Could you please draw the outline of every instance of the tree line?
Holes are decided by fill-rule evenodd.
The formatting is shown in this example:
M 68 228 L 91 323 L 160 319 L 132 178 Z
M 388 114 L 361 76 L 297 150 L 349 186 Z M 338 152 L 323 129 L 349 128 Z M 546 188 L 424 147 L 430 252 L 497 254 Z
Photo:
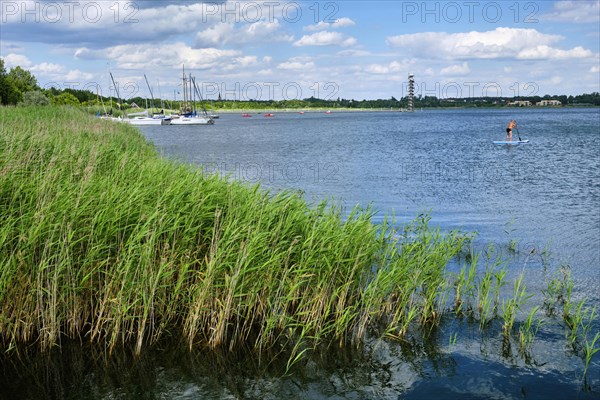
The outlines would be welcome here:
M 4 60 L 0 57 L 0 105 L 67 105 L 88 107 L 100 109 L 104 107 L 104 112 L 132 108 L 133 104 L 146 108 L 148 104 L 156 108 L 180 109 L 181 102 L 159 99 L 151 100 L 141 97 L 136 97 L 129 99 L 125 102 L 118 102 L 114 99 L 96 94 L 90 91 L 70 88 L 59 89 L 52 87 L 45 89 L 39 86 L 36 78 L 31 72 L 16 66 L 7 71 L 5 67 Z M 323 108 L 374 109 L 406 109 L 408 105 L 408 97 L 397 99 L 392 95 L 389 99 L 366 100 L 344 99 L 321 99 L 313 97 L 302 99 L 280 100 L 246 100 L 240 101 L 224 100 L 210 101 L 206 108 L 222 110 L 233 109 L 300 109 Z M 487 107 L 505 106 L 514 100 L 529 101 L 534 104 L 546 99 L 559 100 L 563 106 L 600 106 L 600 93 L 595 92 L 574 96 L 558 95 L 508 97 L 478 97 L 447 99 L 440 99 L 434 96 L 414 96 L 414 108 Z
M 30 71 L 26 70 L 19 66 L 15 66 L 8 71 L 6 70 L 4 60 L 0 57 L 0 105 L 81 105 L 81 101 L 72 93 L 68 89 L 62 90 L 58 90 L 53 88 L 47 89 L 43 89 L 39 86 L 36 78 Z M 87 92 L 91 96 L 91 92 Z

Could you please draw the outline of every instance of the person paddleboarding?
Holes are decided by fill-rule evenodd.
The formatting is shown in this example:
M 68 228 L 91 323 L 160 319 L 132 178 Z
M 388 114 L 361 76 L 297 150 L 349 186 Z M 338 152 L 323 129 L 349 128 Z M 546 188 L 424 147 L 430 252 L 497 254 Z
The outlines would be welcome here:
M 507 126 L 506 131 L 506 141 L 512 141 L 512 130 L 517 127 L 517 123 L 516 120 L 512 119 L 514 120 L 510 120 Z

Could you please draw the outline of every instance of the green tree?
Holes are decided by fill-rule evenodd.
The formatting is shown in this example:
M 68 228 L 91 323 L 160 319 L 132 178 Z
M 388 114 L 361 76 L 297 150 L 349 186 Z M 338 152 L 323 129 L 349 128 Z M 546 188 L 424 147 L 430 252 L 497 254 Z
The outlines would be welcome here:
M 54 97 L 51 100 L 52 105 L 58 106 L 59 105 L 64 105 L 79 106 L 80 104 L 79 100 L 72 94 L 70 93 L 64 92 Z
M 95 100 L 96 100 L 97 95 L 88 90 L 74 89 L 70 88 L 66 88 L 62 91 L 73 94 L 79 101 L 81 103 L 88 101 Z
M 20 100 L 20 93 L 18 89 L 8 75 L 5 68 L 4 61 L 1 57 L 0 60 L 0 104 L 4 105 L 15 104 Z
M 28 71 L 24 69 L 19 66 L 15 66 L 17 67 L 12 68 L 8 74 L 8 78 L 12 81 L 19 91 L 19 92 L 23 93 L 34 90 L 39 89 L 35 76 Z
M 24 93 L 22 102 L 19 103 L 19 105 L 26 106 L 44 106 L 49 105 L 50 101 L 44 94 L 44 93 L 38 90 L 33 90 Z

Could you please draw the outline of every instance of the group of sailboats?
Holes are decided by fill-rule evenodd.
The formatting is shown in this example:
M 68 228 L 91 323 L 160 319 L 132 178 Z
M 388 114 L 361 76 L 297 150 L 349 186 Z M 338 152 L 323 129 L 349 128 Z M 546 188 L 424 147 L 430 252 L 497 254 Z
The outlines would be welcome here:
M 181 113 L 178 117 L 171 119 L 171 125 L 199 125 L 214 124 L 214 119 L 209 116 L 207 111 L 204 106 L 202 96 L 196 84 L 195 79 L 190 73 L 187 78 L 183 67 L 182 73 L 183 87 L 183 101 Z M 199 112 L 196 106 L 196 100 L 200 101 L 202 112 Z
M 185 69 L 183 69 L 183 100 L 180 112 L 177 114 L 165 115 L 163 110 L 158 113 L 149 113 L 148 109 L 140 112 L 132 113 L 127 114 L 127 118 L 115 117 L 109 117 L 113 120 L 120 121 L 139 126 L 144 125 L 205 125 L 214 124 L 214 116 L 209 115 L 203 103 L 202 95 L 195 82 L 195 78 L 190 74 L 186 78 Z M 150 93 L 152 101 L 151 108 L 154 109 L 154 98 L 152 89 L 149 84 L 145 73 L 144 77 Z M 109 73 L 118 98 L 120 98 L 117 85 L 114 80 L 112 73 Z M 196 106 L 198 100 L 201 105 L 201 112 Z

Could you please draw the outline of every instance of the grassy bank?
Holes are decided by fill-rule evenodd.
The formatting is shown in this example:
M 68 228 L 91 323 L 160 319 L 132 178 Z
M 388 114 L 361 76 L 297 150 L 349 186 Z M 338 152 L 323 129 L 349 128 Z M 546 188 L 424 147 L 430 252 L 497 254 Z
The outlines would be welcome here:
M 190 346 L 233 350 L 241 346 L 253 348 L 258 353 L 282 346 L 290 350 L 290 363 L 301 357 L 306 351 L 324 343 L 357 344 L 372 334 L 403 340 L 417 327 L 426 328 L 439 323 L 443 314 L 472 315 L 484 326 L 494 319 L 502 320 L 505 337 L 520 338 L 514 318 L 526 296 L 522 279 L 514 283 L 514 295 L 500 299 L 500 288 L 506 284 L 500 264 L 488 265 L 479 277 L 476 256 L 471 257 L 458 274 L 447 273 L 445 265 L 462 251 L 470 237 L 457 233 L 441 234 L 420 220 L 398 232 L 390 221 L 374 226 L 371 210 L 356 209 L 346 219 L 336 207 L 325 203 L 312 208 L 296 193 L 269 194 L 258 188 L 206 175 L 195 167 L 162 159 L 134 127 L 97 119 L 73 109 L 43 108 L 0 108 L 0 308 L 0 342 L 4 353 L 32 343 L 46 351 L 66 337 L 98 343 L 110 350 L 131 345 L 137 353 L 163 337 L 182 337 Z M 551 298 L 564 298 L 568 283 L 557 280 Z

